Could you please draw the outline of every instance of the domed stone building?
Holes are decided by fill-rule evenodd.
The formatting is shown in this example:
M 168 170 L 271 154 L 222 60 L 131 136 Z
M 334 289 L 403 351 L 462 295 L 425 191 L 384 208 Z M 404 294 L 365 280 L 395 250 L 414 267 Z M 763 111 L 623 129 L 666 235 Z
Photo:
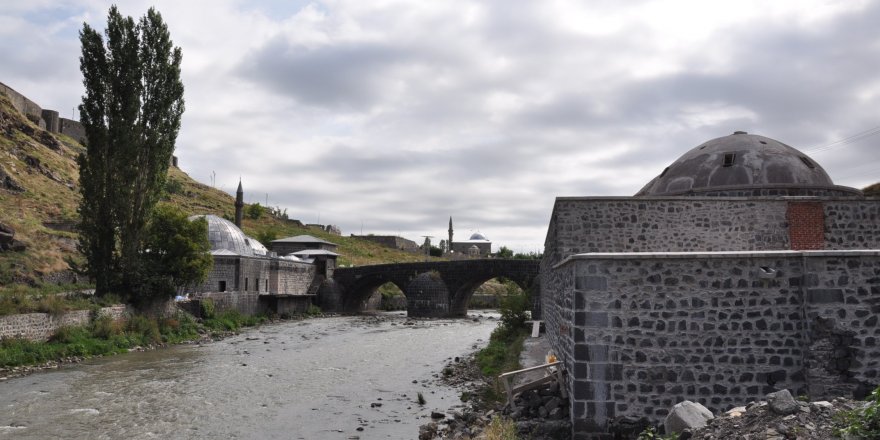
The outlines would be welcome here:
M 278 256 L 275 252 L 271 252 L 259 241 L 246 235 L 240 228 L 244 203 L 242 186 L 239 182 L 235 207 L 237 224 L 215 215 L 193 215 L 189 219 L 204 218 L 208 225 L 208 234 L 213 260 L 213 267 L 205 282 L 180 293 L 188 293 L 194 301 L 193 310 L 198 311 L 197 302 L 210 298 L 218 310 L 233 309 L 246 314 L 254 314 L 268 312 L 280 314 L 302 313 L 307 311 L 318 287 L 326 277 L 332 277 L 332 264 L 315 265 L 312 260 L 305 261 L 295 256 Z
M 488 257 L 491 253 L 491 246 L 492 242 L 481 233 L 477 232 L 472 234 L 468 240 L 453 241 L 454 234 L 452 218 L 450 216 L 449 223 L 449 233 L 448 242 L 453 255 L 465 256 L 473 258 L 484 257 Z
M 866 198 L 860 190 L 836 185 L 818 163 L 800 151 L 772 138 L 738 132 L 697 145 L 663 170 L 633 197 L 557 197 L 549 224 L 541 270 L 540 309 L 553 350 L 566 367 L 574 439 L 608 439 L 617 418 L 646 416 L 652 424 L 661 423 L 671 406 L 683 400 L 698 401 L 717 413 L 783 388 L 819 400 L 838 395 L 861 397 L 880 382 L 880 329 L 876 315 L 880 310 L 880 198 Z

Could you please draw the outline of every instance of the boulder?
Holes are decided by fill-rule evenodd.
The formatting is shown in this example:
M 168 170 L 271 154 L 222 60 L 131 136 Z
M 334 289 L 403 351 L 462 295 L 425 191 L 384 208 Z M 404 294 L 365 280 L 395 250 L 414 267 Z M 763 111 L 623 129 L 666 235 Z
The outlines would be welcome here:
M 780 415 L 786 415 L 793 414 L 798 411 L 799 406 L 798 404 L 787 389 L 784 389 L 773 393 L 767 394 L 766 399 L 770 409 L 773 413 Z
M 665 432 L 669 434 L 682 432 L 686 429 L 694 429 L 706 426 L 707 421 L 714 418 L 714 415 L 702 404 L 690 401 L 683 401 L 673 406 L 666 418 L 664 422 Z
M 1 223 L 0 224 L 0 251 L 7 250 L 11 249 L 12 246 L 15 241 L 14 238 L 14 229 Z

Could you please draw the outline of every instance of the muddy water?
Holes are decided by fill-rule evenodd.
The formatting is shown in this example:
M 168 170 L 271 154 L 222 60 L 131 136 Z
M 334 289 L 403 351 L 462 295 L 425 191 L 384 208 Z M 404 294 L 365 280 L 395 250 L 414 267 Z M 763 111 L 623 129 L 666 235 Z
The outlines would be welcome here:
M 428 422 L 431 410 L 446 411 L 460 403 L 456 390 L 436 384 L 433 375 L 440 373 L 448 358 L 462 355 L 485 342 L 497 323 L 496 315 L 471 311 L 471 319 L 408 321 L 400 312 L 371 316 L 326 318 L 267 325 L 218 342 L 198 346 L 192 345 L 92 360 L 79 365 L 0 383 L 0 439 L 50 439 L 54 438 L 103 439 L 354 439 L 416 439 L 419 425 Z M 418 391 L 423 393 L 428 404 L 421 406 L 416 403 Z

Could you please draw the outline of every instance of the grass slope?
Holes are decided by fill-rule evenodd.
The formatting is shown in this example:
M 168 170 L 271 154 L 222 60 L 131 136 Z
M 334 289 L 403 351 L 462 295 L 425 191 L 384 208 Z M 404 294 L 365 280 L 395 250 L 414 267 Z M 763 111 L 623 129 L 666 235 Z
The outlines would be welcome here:
M 79 201 L 77 156 L 84 151 L 83 147 L 70 137 L 57 134 L 53 135 L 39 128 L 13 108 L 5 94 L 0 93 L 0 222 L 15 229 L 15 238 L 27 245 L 27 250 L 20 252 L 0 252 L 0 293 L 13 285 L 40 285 L 47 275 L 68 270 L 67 258 L 80 262 L 83 258 L 76 249 L 77 234 L 70 229 L 78 222 L 77 208 Z M 243 229 L 249 235 L 271 234 L 279 238 L 303 234 L 309 234 L 339 244 L 340 264 L 362 265 L 412 261 L 422 261 L 423 256 L 387 248 L 356 238 L 336 236 L 264 214 L 260 219 L 245 219 Z M 234 211 L 234 199 L 229 194 L 195 181 L 180 169 L 172 168 L 169 172 L 169 181 L 174 181 L 172 193 L 166 199 L 190 214 L 211 214 L 231 216 Z M 26 190 L 21 192 L 11 191 L 2 187 L 6 175 Z

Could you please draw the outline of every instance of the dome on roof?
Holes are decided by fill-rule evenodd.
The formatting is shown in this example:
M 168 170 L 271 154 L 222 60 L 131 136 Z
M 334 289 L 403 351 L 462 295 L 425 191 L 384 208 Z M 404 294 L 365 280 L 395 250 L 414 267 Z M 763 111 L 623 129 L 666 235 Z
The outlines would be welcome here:
M 638 192 L 635 196 L 668 196 L 710 193 L 709 195 L 815 195 L 819 193 L 829 195 L 861 195 L 859 191 L 848 187 L 836 186 L 821 166 L 802 152 L 783 143 L 766 137 L 738 131 L 733 134 L 707 141 L 684 154 Z
M 469 240 L 476 240 L 485 241 L 489 241 L 484 235 L 478 232 L 471 235 Z
M 208 237 L 210 244 L 212 253 L 225 250 L 233 253 L 237 255 L 248 256 L 253 256 L 257 255 L 253 242 L 263 249 L 263 255 L 265 255 L 265 248 L 255 240 L 248 237 L 233 223 L 223 218 L 213 215 L 196 215 L 188 217 L 191 220 L 204 217 L 208 224 Z

